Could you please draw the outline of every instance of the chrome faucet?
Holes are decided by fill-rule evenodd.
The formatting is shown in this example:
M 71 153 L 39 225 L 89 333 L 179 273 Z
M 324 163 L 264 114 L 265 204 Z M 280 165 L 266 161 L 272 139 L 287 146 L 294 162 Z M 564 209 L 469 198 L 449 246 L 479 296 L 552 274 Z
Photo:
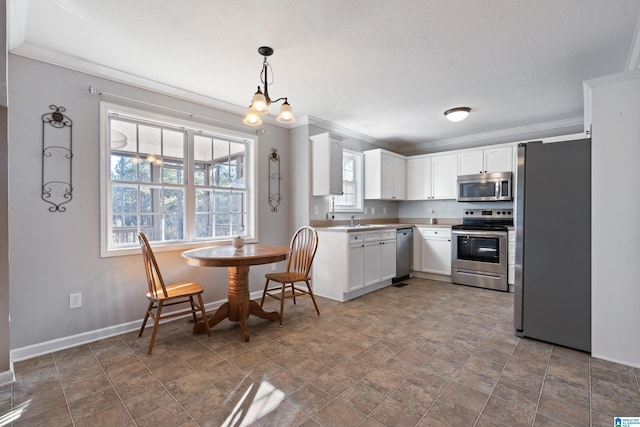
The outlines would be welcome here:
M 356 226 L 355 222 L 356 218 L 358 222 L 357 226 L 360 226 L 360 218 L 358 217 L 354 214 L 355 215 L 351 215 L 351 219 L 350 226 L 352 227 Z

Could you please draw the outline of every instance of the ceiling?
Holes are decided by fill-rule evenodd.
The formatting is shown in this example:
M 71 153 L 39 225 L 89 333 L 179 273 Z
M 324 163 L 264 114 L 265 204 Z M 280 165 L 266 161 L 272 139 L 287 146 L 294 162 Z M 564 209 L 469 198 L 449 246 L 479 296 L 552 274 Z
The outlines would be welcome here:
M 8 0 L 9 49 L 14 53 L 101 76 L 202 101 L 243 115 L 260 80 L 262 58 L 256 50 L 263 45 L 273 47 L 275 53 L 269 59 L 276 80 L 269 86 L 271 98 L 287 96 L 299 123 L 330 123 L 345 131 L 365 135 L 383 146 L 407 154 L 534 138 L 583 130 L 583 81 L 640 67 L 639 0 L 256 0 L 234 1 L 212 0 Z M 455 124 L 444 119 L 443 111 L 456 106 L 470 106 L 471 116 Z

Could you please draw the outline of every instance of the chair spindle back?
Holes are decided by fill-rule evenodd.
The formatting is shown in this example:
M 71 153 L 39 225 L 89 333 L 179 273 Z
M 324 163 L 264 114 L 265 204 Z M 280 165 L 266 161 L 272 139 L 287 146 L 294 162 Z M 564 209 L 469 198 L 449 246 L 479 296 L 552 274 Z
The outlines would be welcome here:
M 303 226 L 297 230 L 292 239 L 290 244 L 291 252 L 288 262 L 287 271 L 301 273 L 308 276 L 317 249 L 318 241 L 318 236 L 316 230 L 309 226 Z
M 168 296 L 164 282 L 151 247 L 145 234 L 141 232 L 138 235 L 138 239 L 141 247 L 148 284 L 149 294 L 156 298 L 160 294 L 166 298 Z

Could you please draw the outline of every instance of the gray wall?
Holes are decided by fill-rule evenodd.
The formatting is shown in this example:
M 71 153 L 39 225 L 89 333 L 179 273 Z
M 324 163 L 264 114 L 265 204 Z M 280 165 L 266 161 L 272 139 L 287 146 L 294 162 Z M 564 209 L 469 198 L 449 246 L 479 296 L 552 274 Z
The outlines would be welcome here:
M 10 349 L 18 348 L 135 321 L 142 318 L 146 307 L 146 284 L 140 255 L 105 258 L 99 257 L 99 177 L 99 97 L 89 94 L 87 88 L 91 85 L 102 91 L 231 123 L 212 122 L 208 124 L 253 134 L 257 130 L 243 125 L 239 116 L 14 55 L 9 55 L 9 201 L 9 262 L 11 269 L 9 284 L 11 314 Z M 66 107 L 66 113 L 73 121 L 73 199 L 64 213 L 51 213 L 40 196 L 41 180 L 41 116 L 49 111 L 49 104 Z M 259 135 L 257 154 L 258 174 L 258 235 L 260 242 L 288 245 L 290 237 L 290 214 L 293 201 L 285 196 L 278 212 L 272 212 L 268 203 L 268 158 L 271 148 L 276 148 L 282 159 L 283 188 L 287 191 L 291 184 L 288 130 L 265 123 L 265 132 Z M 157 258 L 167 281 L 192 280 L 200 282 L 205 288 L 204 296 L 207 302 L 226 300 L 226 269 L 190 267 L 184 262 L 179 251 L 158 253 Z M 250 270 L 250 291 L 261 289 L 268 266 L 257 266 Z M 68 310 L 69 293 L 82 292 L 83 308 Z M 139 105 L 105 96 L 105 101 L 143 108 Z M 0 301 L 6 302 L 4 281 L 0 280 Z M 0 340 L 6 338 L 4 324 L 0 322 Z M 0 355 L 0 369 L 6 362 L 6 355 Z M 0 211 L 0 228 L 4 216 Z
M 373 200 L 364 200 L 363 206 L 368 208 L 368 215 L 363 212 L 357 213 L 357 216 L 364 220 L 392 218 L 394 219 L 398 217 L 398 203 L 393 201 Z M 362 152 L 368 150 L 381 148 L 381 147 L 353 136 L 353 132 L 349 135 L 341 135 L 340 130 L 328 129 L 313 124 L 309 126 L 308 136 L 312 136 L 327 132 L 337 136 L 343 138 L 343 148 L 358 152 Z M 325 220 L 327 213 L 331 211 L 331 196 L 311 196 L 311 191 L 309 191 L 307 199 L 308 200 L 309 220 Z M 335 220 L 344 220 L 349 219 L 352 213 L 345 213 L 335 212 Z M 311 169 L 311 160 L 309 156 L 309 172 Z M 319 213 L 316 216 L 315 209 L 317 205 Z M 373 206 L 375 209 L 376 214 L 371 214 Z M 306 143 L 310 146 L 308 139 Z M 386 213 L 382 212 L 386 209 Z
M 291 131 L 291 145 L 289 162 L 290 166 L 290 176 L 288 188 L 289 192 L 283 196 L 285 197 L 289 196 L 300 203 L 289 203 L 291 222 L 289 230 L 290 234 L 299 227 L 309 224 L 309 207 L 308 200 L 310 196 L 310 179 L 311 155 L 308 126 L 302 125 L 295 128 Z
M 6 93 L 7 79 L 6 67 L 7 63 L 6 34 L 6 4 L 5 0 L 0 0 L 0 42 L 3 46 L 3 53 L 0 57 L 0 106 L 0 153 L 0 236 L 4 236 L 0 240 L 0 384 L 4 383 L 3 372 L 9 372 L 10 366 L 10 323 L 9 318 L 10 314 L 9 293 L 9 274 L 8 251 L 9 247 L 8 222 L 8 139 L 7 116 L 7 97 Z

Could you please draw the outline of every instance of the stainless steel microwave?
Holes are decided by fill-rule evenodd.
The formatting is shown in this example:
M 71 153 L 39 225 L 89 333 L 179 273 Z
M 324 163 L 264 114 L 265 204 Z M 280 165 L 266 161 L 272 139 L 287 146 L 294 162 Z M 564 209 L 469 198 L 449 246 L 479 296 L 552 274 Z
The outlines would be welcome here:
M 457 183 L 457 200 L 465 202 L 480 201 L 508 201 L 513 199 L 512 194 L 512 172 L 498 172 L 494 173 L 464 175 L 458 176 Z

